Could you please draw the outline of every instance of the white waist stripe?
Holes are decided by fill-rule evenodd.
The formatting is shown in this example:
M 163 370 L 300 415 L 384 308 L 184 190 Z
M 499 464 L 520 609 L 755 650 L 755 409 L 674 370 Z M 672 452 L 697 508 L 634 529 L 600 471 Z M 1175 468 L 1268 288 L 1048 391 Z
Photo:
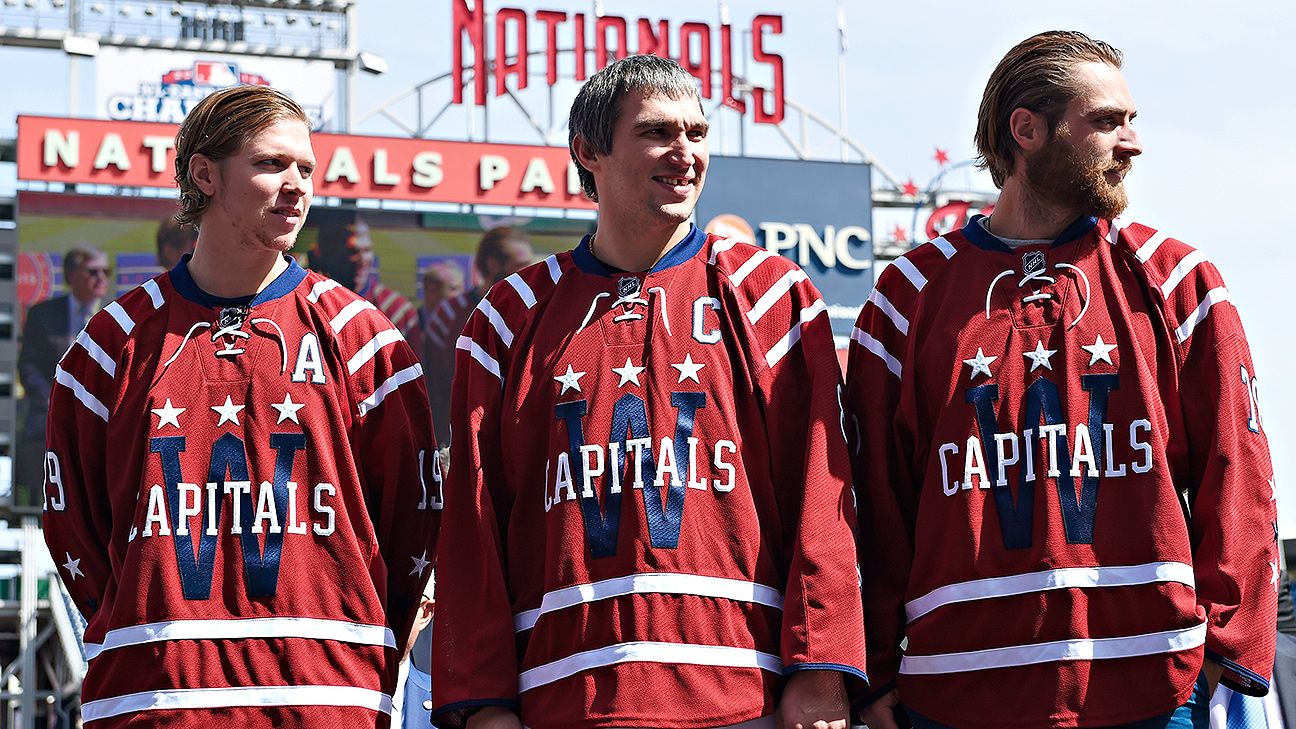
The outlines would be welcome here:
M 515 630 L 519 632 L 531 629 L 542 615 L 570 607 L 625 595 L 654 593 L 721 598 L 764 605 L 782 610 L 784 598 L 779 591 L 771 587 L 748 581 L 700 575 L 673 573 L 640 573 L 590 583 L 575 585 L 548 592 L 543 597 L 539 608 L 520 612 L 514 616 Z
M 798 321 L 781 340 L 774 345 L 766 355 L 766 360 L 769 367 L 773 367 L 800 341 L 802 333 L 802 327 L 827 310 L 826 304 L 820 298 L 810 306 L 802 309 Z
M 330 326 L 336 334 L 352 320 L 363 311 L 377 309 L 371 302 L 364 300 L 355 300 L 346 305 L 330 322 Z
M 479 345 L 469 337 L 460 335 L 456 341 L 456 349 L 465 351 L 485 369 L 502 381 L 502 377 L 499 363 L 493 358 Z
M 724 646 L 654 642 L 629 642 L 578 653 L 522 672 L 519 676 L 519 692 L 524 692 L 585 671 L 628 662 L 662 663 L 762 669 L 780 674 L 783 666 L 779 657 L 753 649 Z
M 800 268 L 788 271 L 759 298 L 747 315 L 750 323 L 755 324 L 786 294 L 799 282 L 807 280 L 809 276 Z
M 1230 300 L 1230 295 L 1226 287 L 1218 287 L 1209 291 L 1192 314 L 1176 329 L 1176 336 L 1179 343 L 1185 342 L 1191 335 L 1193 331 L 1206 317 L 1211 309 L 1215 304 Z
M 115 379 L 116 364 L 112 357 L 89 336 L 88 329 L 82 329 L 75 339 L 75 344 L 79 344 L 105 372 L 110 377 Z
M 316 706 L 359 707 L 386 714 L 392 712 L 392 698 L 380 691 L 351 686 L 308 686 L 228 687 L 147 691 L 88 702 L 82 706 L 83 719 L 88 722 L 149 710 L 284 706 Z
M 87 661 L 93 661 L 99 654 L 110 650 L 159 642 L 182 640 L 230 640 L 272 638 L 300 638 L 318 640 L 333 640 L 356 644 L 396 648 L 393 632 L 385 626 L 363 624 L 329 619 L 290 617 L 274 618 L 199 620 L 182 620 L 151 623 L 115 629 L 107 632 L 103 643 L 84 643 Z
M 1162 582 L 1177 582 L 1195 588 L 1193 566 L 1180 562 L 1156 562 L 1129 566 L 1063 568 L 1016 575 L 981 579 L 943 586 L 905 604 L 907 620 L 911 622 L 938 608 L 949 604 L 1069 588 L 1093 588 L 1138 585 Z
M 420 378 L 423 374 L 421 364 L 414 364 L 393 374 L 386 380 L 367 398 L 358 404 L 358 411 L 361 416 L 379 406 L 386 397 L 402 385 Z
M 907 318 L 901 314 L 879 289 L 874 288 L 865 303 L 871 303 L 886 315 L 902 334 L 907 335 L 908 333 L 910 324 Z
M 902 366 L 898 359 L 889 353 L 881 342 L 859 328 L 854 327 L 851 338 L 873 354 L 877 356 L 885 362 L 889 370 L 898 378 L 902 377 Z
M 60 366 L 56 366 L 55 375 L 55 381 L 72 390 L 77 399 L 88 409 L 107 423 L 109 416 L 108 409 L 74 377 Z
M 907 655 L 901 661 L 900 673 L 914 675 L 940 674 L 1032 665 L 1067 660 L 1099 660 L 1124 658 L 1174 652 L 1195 648 L 1205 643 L 1207 625 L 1203 623 L 1186 629 L 1119 637 L 1064 640 L 1035 644 L 956 653 L 917 656 Z
M 1162 297 L 1167 297 L 1197 265 L 1207 260 L 1205 254 L 1198 250 L 1194 250 L 1185 256 L 1170 273 L 1168 277 L 1161 287 Z
M 355 353 L 348 362 L 348 372 L 352 375 L 375 357 L 380 350 L 387 346 L 404 339 L 399 330 L 395 328 L 381 331 Z

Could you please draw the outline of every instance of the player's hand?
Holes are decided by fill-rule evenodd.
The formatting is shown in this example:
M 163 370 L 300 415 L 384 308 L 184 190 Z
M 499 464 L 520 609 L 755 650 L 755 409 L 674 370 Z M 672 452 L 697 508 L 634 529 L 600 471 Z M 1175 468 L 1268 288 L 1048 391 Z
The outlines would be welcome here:
M 467 722 L 467 729 L 522 729 L 521 722 L 515 713 L 503 707 L 485 707 L 472 715 Z
M 899 706 L 899 699 L 896 691 L 892 690 L 876 700 L 861 712 L 860 719 L 870 729 L 898 729 L 894 716 L 894 709 Z
M 784 688 L 778 712 L 778 729 L 848 729 L 849 704 L 841 674 L 835 671 L 821 670 L 806 670 L 794 673 L 788 680 Z

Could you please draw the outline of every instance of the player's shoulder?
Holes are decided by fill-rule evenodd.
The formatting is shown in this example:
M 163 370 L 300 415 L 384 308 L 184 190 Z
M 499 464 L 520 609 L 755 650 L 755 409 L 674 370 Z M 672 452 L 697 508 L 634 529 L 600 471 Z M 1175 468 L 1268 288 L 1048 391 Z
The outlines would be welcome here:
M 916 297 L 928 288 L 931 282 L 954 270 L 959 254 L 975 247 L 960 230 L 953 230 L 915 246 L 892 261 L 882 271 L 877 280 L 877 288 L 897 294 Z
M 494 284 L 475 308 L 480 310 L 488 307 L 502 313 L 507 312 L 510 317 L 527 316 L 529 312 L 537 311 L 552 297 L 565 277 L 573 274 L 574 264 L 568 251 L 550 255 L 508 276 Z
M 1136 274 L 1145 277 L 1150 286 L 1160 290 L 1163 298 L 1169 298 L 1178 290 L 1185 287 L 1192 289 L 1223 287 L 1223 280 L 1218 270 L 1203 251 L 1177 237 L 1173 231 L 1136 220 L 1118 217 L 1110 221 L 1105 221 L 1105 238 L 1126 260 L 1131 261 Z
M 168 306 L 180 296 L 170 284 L 168 273 L 163 273 L 148 280 L 128 291 L 103 307 L 87 324 L 86 333 L 93 337 L 107 339 L 114 346 L 121 344 L 116 339 L 124 340 L 138 335 L 151 319 L 162 317 Z
M 728 279 L 736 286 L 741 286 L 745 280 L 759 269 L 764 273 L 781 276 L 789 271 L 799 269 L 798 265 L 787 257 L 775 254 L 757 245 L 735 238 L 724 238 L 710 235 L 698 254 L 703 259 L 723 277 Z

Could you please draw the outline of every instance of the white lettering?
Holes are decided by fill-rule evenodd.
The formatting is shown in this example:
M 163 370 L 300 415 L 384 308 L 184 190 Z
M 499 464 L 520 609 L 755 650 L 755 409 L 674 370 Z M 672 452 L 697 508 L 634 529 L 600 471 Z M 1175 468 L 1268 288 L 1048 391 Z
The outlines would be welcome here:
M 1011 432 L 1007 433 L 996 433 L 994 437 L 998 466 L 995 485 L 1001 487 L 1007 486 L 1006 468 L 1017 463 L 1019 459 L 1019 446 L 1017 434 Z M 1006 443 L 1011 443 L 1012 457 L 1006 455 L 1005 447 Z
M 278 520 L 276 505 L 274 499 L 274 486 L 269 482 L 263 480 L 260 484 L 253 524 L 251 532 L 257 534 L 265 532 L 263 524 L 268 521 L 270 523 L 269 534 L 277 534 L 281 532 L 281 527 Z
M 945 443 L 939 448 L 938 455 L 941 465 L 943 492 L 946 496 L 951 496 L 957 493 L 960 488 L 960 483 L 958 480 L 950 481 L 949 465 L 946 455 L 955 456 L 958 454 L 957 444 L 951 443 Z
M 336 488 L 330 483 L 318 483 L 314 490 L 314 506 L 316 511 L 327 518 L 324 527 L 317 523 L 313 525 L 313 532 L 319 536 L 331 536 L 335 530 L 335 513 L 333 507 L 323 504 L 323 498 L 326 494 L 331 497 L 336 496 Z
M 1099 472 L 1088 427 L 1084 424 L 1077 424 L 1075 430 L 1075 450 L 1070 471 L 1071 477 L 1080 477 L 1082 473 L 1080 467 L 1082 462 L 1087 465 L 1088 476 L 1097 477 Z
M 399 184 L 401 180 L 400 175 L 391 171 L 388 167 L 388 153 L 386 149 L 380 148 L 374 150 L 373 165 L 373 180 L 374 184 L 392 186 Z
M 557 461 L 556 478 L 554 488 L 554 503 L 560 502 L 562 496 L 561 488 L 565 487 L 567 501 L 575 500 L 576 497 L 568 454 L 564 452 L 559 454 Z
M 51 499 L 47 496 L 43 506 L 44 510 L 61 511 L 66 510 L 66 498 L 65 489 L 61 477 L 61 464 L 57 455 L 52 451 L 47 451 L 45 455 L 45 491 L 48 495 L 50 485 L 57 487 L 57 496 Z
M 290 534 L 306 535 L 308 531 L 308 526 L 304 520 L 299 520 L 298 513 L 297 498 L 296 493 L 298 486 L 297 482 L 288 481 L 286 485 L 288 494 L 288 510 L 286 531 Z
M 314 333 L 308 333 L 303 336 L 299 345 L 299 351 L 294 371 L 291 377 L 293 382 L 308 382 L 307 371 L 312 373 L 309 381 L 315 384 L 322 384 L 326 382 L 321 352 L 318 340 Z
M 73 169 L 79 165 L 79 131 L 68 131 L 65 136 L 55 129 L 47 129 L 44 134 L 42 164 L 46 167 L 55 167 L 60 165 Z
M 719 300 L 713 297 L 700 297 L 693 302 L 692 335 L 695 340 L 704 344 L 714 344 L 720 341 L 722 335 L 718 329 L 705 330 L 704 316 L 707 308 L 717 312 L 721 309 Z
M 554 192 L 554 183 L 552 177 L 545 161 L 542 157 L 534 157 L 529 162 L 523 176 L 520 189 L 522 193 L 532 192 L 537 189 L 547 194 Z
M 736 453 L 736 444 L 728 440 L 718 440 L 715 445 L 713 464 L 716 469 L 726 472 L 727 478 L 723 483 L 718 479 L 713 479 L 713 487 L 716 492 L 727 493 L 733 490 L 736 484 L 736 470 L 732 464 L 724 460 L 723 455 L 726 450 L 731 453 Z
M 983 489 L 990 488 L 989 478 L 984 462 L 984 456 L 979 439 L 974 436 L 969 436 L 967 440 L 963 478 L 963 489 L 971 489 L 974 485 L 972 478 L 975 474 L 978 479 L 977 484 Z
M 1040 427 L 1040 439 L 1048 438 L 1048 464 L 1047 477 L 1058 478 L 1061 474 L 1059 467 L 1057 442 L 1059 436 L 1065 437 L 1066 429 L 1066 424 L 1051 424 Z
M 1105 443 L 1106 465 L 1104 476 L 1109 477 L 1122 477 L 1126 475 L 1126 465 L 1122 463 L 1116 464 L 1114 454 L 1114 426 L 1111 424 L 1103 424 Z
M 224 485 L 224 493 L 232 496 L 231 511 L 231 534 L 242 534 L 242 521 L 241 517 L 242 505 L 242 495 L 251 495 L 251 483 L 247 481 L 227 481 Z
M 507 158 L 497 155 L 486 154 L 481 156 L 479 167 L 479 189 L 485 191 L 493 189 L 496 184 L 507 177 L 510 167 Z
M 158 525 L 158 533 L 162 536 L 167 536 L 171 534 L 167 518 L 165 494 L 161 486 L 155 484 L 150 489 L 145 526 L 142 535 L 146 537 L 152 536 L 154 523 Z
M 334 182 L 344 178 L 349 182 L 353 184 L 360 182 L 359 170 L 350 147 L 340 145 L 335 149 L 324 174 L 324 182 Z
M 181 482 L 177 484 L 179 500 L 178 511 L 176 518 L 175 533 L 179 536 L 189 536 L 189 524 L 191 517 L 199 515 L 201 511 L 201 488 L 195 484 Z
M 1150 420 L 1140 419 L 1131 422 L 1129 430 L 1129 438 L 1131 448 L 1143 454 L 1143 461 L 1130 465 L 1133 471 L 1140 474 L 1149 472 L 1152 468 L 1153 459 L 1151 446 L 1148 442 L 1141 440 L 1138 435 L 1139 430 L 1150 434 L 1152 426 Z
M 93 169 L 102 170 L 111 165 L 122 171 L 127 171 L 132 167 L 120 134 L 110 132 L 105 134 L 93 163 Z
M 415 186 L 426 188 L 433 188 L 442 183 L 444 179 L 443 160 L 442 156 L 439 152 L 423 151 L 414 156 L 412 163 L 412 181 Z
M 579 450 L 582 463 L 582 498 L 595 498 L 595 493 L 593 486 L 593 479 L 603 475 L 605 468 L 605 461 L 603 447 L 596 445 L 582 445 Z M 594 455 L 592 466 L 589 456 Z
M 167 168 L 167 152 L 174 147 L 174 138 L 157 135 L 145 135 L 142 140 L 142 145 L 150 150 L 150 172 L 155 173 L 163 173 Z

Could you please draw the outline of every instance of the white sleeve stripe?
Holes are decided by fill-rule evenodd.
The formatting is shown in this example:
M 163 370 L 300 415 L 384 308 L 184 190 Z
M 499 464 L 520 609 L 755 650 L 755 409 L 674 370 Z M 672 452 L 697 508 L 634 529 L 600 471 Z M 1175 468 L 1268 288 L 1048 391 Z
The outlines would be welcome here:
M 1171 293 L 1195 267 L 1206 260 L 1206 256 L 1202 251 L 1194 250 L 1183 258 L 1170 273 L 1167 279 L 1161 286 L 1163 297 L 1168 297 Z
M 1118 242 L 1120 232 L 1130 225 L 1130 221 L 1126 221 L 1118 217 L 1111 219 L 1111 226 L 1108 233 L 1107 238 L 1110 244 L 1114 245 Z
M 545 261 L 551 279 L 554 284 L 558 283 L 562 275 L 562 270 L 556 259 L 556 255 L 551 255 L 545 259 Z
M 484 298 L 478 303 L 476 309 L 484 314 L 500 338 L 506 348 L 511 347 L 514 336 L 501 314 L 495 309 L 488 299 Z
M 385 381 L 367 398 L 358 404 L 359 414 L 362 416 L 379 406 L 387 396 L 406 383 L 419 379 L 422 375 L 422 366 L 416 363 L 393 374 Z
M 481 348 L 477 343 L 467 336 L 459 336 L 456 342 L 456 349 L 467 351 L 473 359 L 477 361 L 482 367 L 502 381 L 502 377 L 500 369 L 499 363 Z
M 154 309 L 160 309 L 165 302 L 164 298 L 155 280 L 149 279 L 144 282 L 141 286 L 149 296 Z
M 879 290 L 875 288 L 870 294 L 865 304 L 871 303 L 884 313 L 892 322 L 901 333 L 907 335 L 909 330 L 910 323 Z
M 365 300 L 355 300 L 345 306 L 330 322 L 330 326 L 336 334 L 358 315 L 362 312 L 368 310 L 375 310 L 376 308 L 373 304 Z
M 333 279 L 325 279 L 315 284 L 307 298 L 310 303 L 317 303 L 322 295 L 326 292 L 339 287 L 341 285 Z
M 899 379 L 902 375 L 902 366 L 899 360 L 890 354 L 881 342 L 859 328 L 855 327 L 850 338 L 884 361 L 891 372 Z
M 894 260 L 893 264 L 911 283 L 920 293 L 929 281 L 914 265 L 908 258 L 903 256 Z
M 715 264 L 719 254 L 729 250 L 736 246 L 740 241 L 733 239 L 722 239 L 715 242 L 712 246 L 712 251 L 708 261 L 711 265 Z
M 614 644 L 577 653 L 521 672 L 518 677 L 518 692 L 525 692 L 571 676 L 598 668 L 629 662 L 644 662 L 676 665 L 680 664 L 729 667 L 756 668 L 778 674 L 782 672 L 783 666 L 781 659 L 777 656 L 750 648 L 716 645 L 637 641 Z
M 1231 299 L 1229 292 L 1225 287 L 1218 287 L 1208 292 L 1195 310 L 1176 330 L 1176 337 L 1181 344 L 1189 338 L 1198 324 L 1206 318 L 1212 306 Z
M 154 690 L 115 696 L 86 702 L 82 707 L 83 720 L 88 723 L 122 715 L 154 710 L 204 709 L 243 707 L 303 706 L 357 707 L 390 715 L 392 711 L 392 697 L 378 690 L 353 686 L 297 685 L 291 686 L 214 687 Z
M 773 306 L 799 282 L 807 280 L 809 276 L 800 268 L 789 271 L 766 291 L 747 314 L 750 323 L 755 324 L 766 314 L 771 310 Z
M 952 258 L 957 253 L 957 249 L 942 236 L 930 241 L 932 245 L 938 249 L 944 256 L 947 260 Z
M 115 379 L 115 374 L 116 364 L 112 357 L 108 355 L 106 351 L 91 338 L 87 330 L 84 329 L 76 336 L 75 343 L 81 346 L 100 367 L 111 377 Z
M 393 328 L 378 332 L 371 340 L 360 348 L 351 358 L 348 362 L 348 373 L 352 375 L 362 367 L 373 359 L 381 349 L 398 341 L 402 341 L 404 338 L 398 329 Z
M 526 282 L 516 273 L 507 277 L 505 280 L 517 293 L 525 305 L 528 309 L 532 308 L 536 303 L 536 299 L 532 290 Z
M 88 409 L 107 423 L 109 415 L 108 409 L 78 381 L 69 373 L 61 368 L 61 366 L 56 366 L 55 375 L 55 381 L 72 390 L 77 399 Z
M 127 312 L 122 308 L 118 302 L 114 301 L 104 307 L 104 311 L 108 312 L 118 324 L 126 335 L 130 335 L 134 326 L 134 322 Z
M 767 250 L 762 249 L 757 251 L 740 266 L 734 273 L 730 275 L 730 279 L 733 285 L 737 286 L 763 262 L 775 255 Z
M 1135 253 L 1136 257 L 1140 262 L 1145 263 L 1154 255 L 1163 242 L 1167 239 L 1168 235 L 1162 232 L 1157 232 L 1143 244 L 1139 248 Z
M 820 299 L 815 301 L 812 305 L 801 310 L 799 320 L 783 338 L 770 349 L 766 356 L 767 365 L 772 368 L 800 341 L 802 333 L 802 327 L 827 310 L 827 305 Z

